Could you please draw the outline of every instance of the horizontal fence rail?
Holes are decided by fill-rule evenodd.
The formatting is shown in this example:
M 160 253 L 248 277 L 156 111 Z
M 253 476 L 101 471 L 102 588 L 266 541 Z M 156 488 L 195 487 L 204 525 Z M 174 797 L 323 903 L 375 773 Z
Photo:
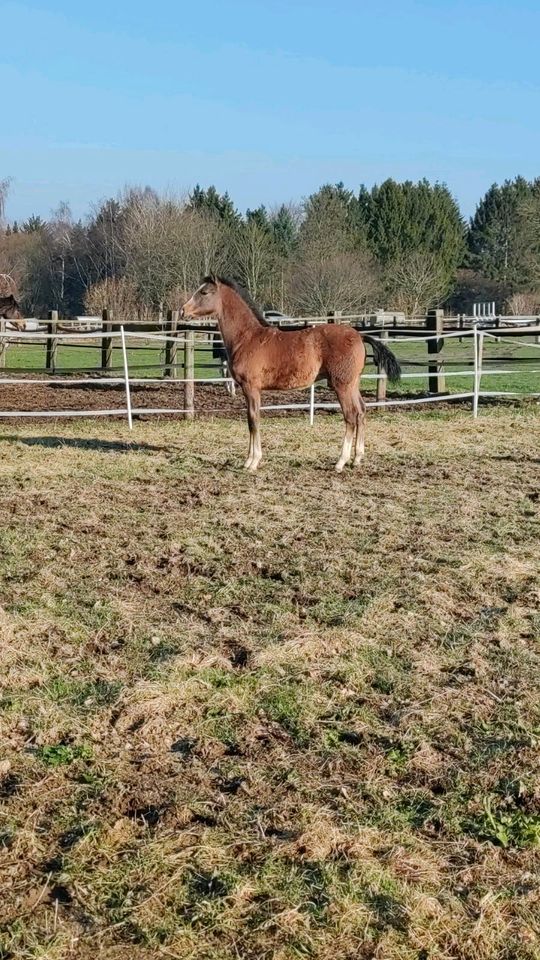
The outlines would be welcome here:
M 381 327 L 421 326 L 426 324 L 426 315 L 407 317 L 401 312 L 383 311 L 372 313 L 343 313 L 339 311 L 331 311 L 326 314 L 276 318 L 272 316 L 266 318 L 268 323 L 275 326 L 286 325 L 296 325 L 351 322 Z M 94 320 L 90 323 L 86 324 L 79 319 L 67 318 L 54 321 L 46 321 L 27 317 L 25 321 L 45 330 L 50 322 L 55 322 L 58 329 L 63 331 L 76 330 L 83 332 L 101 332 L 105 323 L 122 323 L 126 329 L 136 327 L 165 330 L 172 324 L 170 320 L 159 322 L 151 319 L 141 320 L 136 318 L 115 322 L 111 312 L 107 310 L 108 316 L 106 320 Z M 443 315 L 443 322 L 446 328 L 465 326 L 469 328 L 479 323 L 497 328 L 501 326 L 529 326 L 540 325 L 540 314 L 522 315 L 500 314 L 494 313 L 483 316 L 474 314 Z M 195 324 L 190 324 L 191 328 L 204 331 L 215 326 L 215 320 L 202 318 Z M 5 321 L 8 329 L 15 329 L 13 322 Z

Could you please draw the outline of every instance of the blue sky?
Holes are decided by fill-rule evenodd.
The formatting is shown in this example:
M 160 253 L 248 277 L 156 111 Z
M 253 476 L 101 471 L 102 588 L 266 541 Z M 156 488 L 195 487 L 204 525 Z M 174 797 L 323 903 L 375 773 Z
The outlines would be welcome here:
M 21 219 L 36 211 L 45 217 L 61 201 L 69 201 L 76 216 L 86 213 L 91 203 L 116 193 L 127 184 L 145 184 L 182 193 L 199 183 L 228 191 L 240 208 L 301 198 L 325 182 L 342 180 L 353 189 L 387 177 L 446 181 L 468 216 L 489 184 L 517 175 L 540 176 L 540 72 L 539 68 L 540 0 L 506 1 L 452 0 L 370 2 L 347 0 L 266 0 L 207 0 L 203 3 L 168 0 L 94 0 L 88 3 L 60 0 L 2 3 L 0 13 L 4 42 L 1 47 L 2 131 L 0 175 L 14 177 L 7 216 Z

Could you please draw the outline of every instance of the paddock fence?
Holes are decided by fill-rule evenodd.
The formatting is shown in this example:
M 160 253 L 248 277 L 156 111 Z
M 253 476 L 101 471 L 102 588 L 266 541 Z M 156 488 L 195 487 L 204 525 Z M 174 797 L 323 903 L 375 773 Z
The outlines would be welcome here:
M 206 387 L 232 387 L 233 383 L 213 357 L 214 344 L 223 345 L 215 324 L 180 324 L 178 314 L 170 312 L 162 330 L 155 332 L 144 323 L 114 324 L 110 311 L 104 311 L 100 328 L 83 331 L 60 321 L 53 311 L 44 329 L 19 332 L 0 326 L 0 418 L 124 416 L 131 428 L 135 416 L 176 415 L 189 419 L 197 415 L 197 394 Z M 439 310 L 428 312 L 423 324 L 398 324 L 394 314 L 390 324 L 373 323 L 373 316 L 331 314 L 325 317 L 305 317 L 287 321 L 287 325 L 300 328 L 320 322 L 348 323 L 390 344 L 403 365 L 401 392 L 390 395 L 387 379 L 383 369 L 369 369 L 362 376 L 362 383 L 375 385 L 375 395 L 366 405 L 374 408 L 468 401 L 476 418 L 482 398 L 540 398 L 540 318 L 500 318 L 487 329 L 474 317 L 445 318 Z M 103 409 L 31 409 L 2 410 L 2 386 L 13 386 L 116 387 L 123 391 L 124 403 Z M 291 402 L 262 404 L 262 411 L 305 411 L 313 424 L 316 411 L 339 409 L 338 403 L 321 396 L 322 382 L 302 390 L 302 398 Z M 133 403 L 132 388 L 167 383 L 178 387 L 180 406 L 140 407 Z M 69 350 L 69 356 L 91 349 L 98 362 L 90 367 L 75 363 L 60 365 L 60 350 Z M 205 406 L 203 413 L 223 412 L 223 405 L 215 409 Z M 24 364 L 24 351 L 31 351 L 32 363 Z M 417 347 L 427 350 L 423 357 L 418 356 Z M 36 352 L 42 357 L 43 366 L 37 365 Z M 6 363 L 12 355 L 16 363 Z

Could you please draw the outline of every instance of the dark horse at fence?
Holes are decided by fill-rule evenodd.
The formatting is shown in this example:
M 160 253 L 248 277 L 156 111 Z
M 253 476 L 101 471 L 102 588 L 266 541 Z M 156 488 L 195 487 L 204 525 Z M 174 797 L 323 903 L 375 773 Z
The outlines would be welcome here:
M 11 321 L 17 330 L 23 330 L 25 327 L 23 315 L 19 305 L 15 298 L 11 295 L 6 297 L 0 297 L 0 319 L 5 319 Z
M 354 442 L 354 466 L 359 465 L 364 453 L 365 404 L 359 392 L 359 378 L 366 360 L 365 341 L 371 345 L 376 363 L 387 373 L 391 381 L 398 380 L 401 374 L 399 363 L 392 352 L 382 343 L 347 325 L 324 324 L 299 330 L 284 331 L 269 325 L 262 313 L 242 288 L 230 280 L 209 275 L 182 309 L 181 315 L 187 319 L 213 315 L 217 316 L 228 360 L 230 375 L 241 388 L 246 398 L 250 437 L 249 452 L 245 467 L 254 473 L 262 457 L 259 425 L 261 390 L 283 390 L 307 387 L 321 377 L 327 378 L 337 395 L 345 422 L 345 435 L 341 454 L 335 469 L 340 473 L 351 458 Z
M 235 383 L 230 374 L 227 352 L 221 338 L 221 333 L 213 334 L 212 343 L 212 358 L 219 361 L 221 366 L 222 376 L 227 379 L 226 388 L 230 396 L 235 397 Z

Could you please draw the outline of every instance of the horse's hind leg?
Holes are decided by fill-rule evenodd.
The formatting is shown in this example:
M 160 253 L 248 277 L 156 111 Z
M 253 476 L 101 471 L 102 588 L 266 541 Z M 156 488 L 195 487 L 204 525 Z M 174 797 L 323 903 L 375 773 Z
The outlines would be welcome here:
M 365 421 L 366 405 L 360 393 L 358 393 L 357 402 L 358 402 L 357 413 L 357 420 L 355 444 L 355 453 L 353 466 L 357 466 L 361 464 L 364 455 L 365 443 Z
M 334 386 L 339 401 L 345 422 L 345 434 L 341 454 L 339 459 L 336 464 L 335 470 L 341 473 L 345 465 L 349 462 L 351 458 L 353 442 L 357 428 L 358 420 L 358 406 L 357 399 L 355 395 L 356 387 L 351 388 L 351 386 Z

